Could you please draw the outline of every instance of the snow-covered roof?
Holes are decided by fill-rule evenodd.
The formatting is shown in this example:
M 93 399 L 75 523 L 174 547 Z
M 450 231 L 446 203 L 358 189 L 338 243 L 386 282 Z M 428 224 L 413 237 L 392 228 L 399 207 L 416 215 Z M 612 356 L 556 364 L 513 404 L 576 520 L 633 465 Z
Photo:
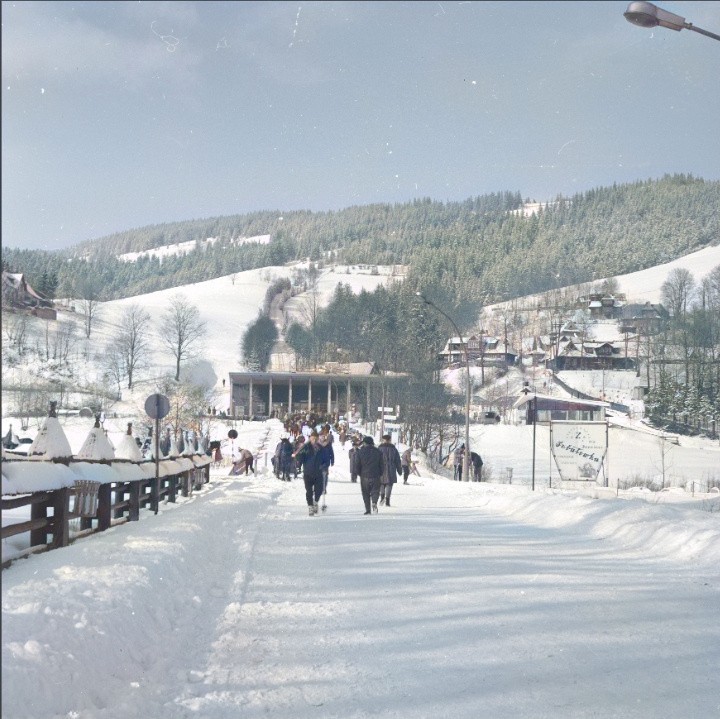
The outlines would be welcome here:
M 46 417 L 40 430 L 30 446 L 27 454 L 31 456 L 36 455 L 46 459 L 70 458 L 72 455 L 72 450 L 57 417 Z
M 518 408 L 535 399 L 543 400 L 565 404 L 576 404 L 597 407 L 609 407 L 610 403 L 597 400 L 588 400 L 571 397 L 560 397 L 535 393 L 523 393 L 513 404 L 513 408 Z
M 119 442 L 115 452 L 116 459 L 121 459 L 139 462 L 143 459 L 142 454 L 134 438 L 130 435 L 124 434 Z
M 105 433 L 101 427 L 97 426 L 92 428 L 76 457 L 80 459 L 95 460 L 111 460 L 115 459 L 116 455 L 115 451 Z

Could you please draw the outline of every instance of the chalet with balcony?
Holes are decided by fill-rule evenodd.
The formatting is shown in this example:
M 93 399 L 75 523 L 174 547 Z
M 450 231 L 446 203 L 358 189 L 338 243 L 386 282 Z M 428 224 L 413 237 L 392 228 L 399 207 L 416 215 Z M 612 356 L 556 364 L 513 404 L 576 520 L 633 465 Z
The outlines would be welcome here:
M 464 363 L 464 346 L 467 341 L 467 352 L 470 363 L 476 365 L 481 362 L 486 366 L 505 366 L 515 364 L 517 357 L 517 353 L 507 346 L 499 338 L 483 334 L 466 337 L 451 337 L 447 342 L 444 348 L 437 356 L 440 360 L 449 365 L 460 363 Z

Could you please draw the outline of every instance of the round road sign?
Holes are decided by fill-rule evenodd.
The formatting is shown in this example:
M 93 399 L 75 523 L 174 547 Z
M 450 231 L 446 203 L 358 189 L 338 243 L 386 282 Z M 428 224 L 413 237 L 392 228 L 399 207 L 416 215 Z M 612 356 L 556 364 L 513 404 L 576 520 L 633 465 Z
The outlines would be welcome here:
M 153 394 L 146 399 L 144 407 L 148 416 L 154 419 L 163 419 L 170 411 L 170 403 L 168 398 L 162 394 Z

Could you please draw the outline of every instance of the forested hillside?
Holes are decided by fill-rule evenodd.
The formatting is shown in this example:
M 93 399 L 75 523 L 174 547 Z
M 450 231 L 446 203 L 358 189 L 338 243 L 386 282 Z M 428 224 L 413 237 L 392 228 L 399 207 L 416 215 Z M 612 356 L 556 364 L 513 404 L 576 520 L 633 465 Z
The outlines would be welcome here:
M 632 271 L 659 264 L 720 240 L 720 181 L 707 182 L 684 174 L 630 184 L 599 188 L 567 198 L 560 197 L 528 218 L 519 210 L 524 202 L 519 192 L 504 192 L 448 203 L 424 199 L 403 204 L 358 206 L 335 212 L 265 212 L 165 224 L 136 229 L 80 244 L 70 250 L 56 253 L 3 248 L 3 267 L 26 274 L 32 285 L 50 295 L 80 297 L 91 292 L 105 299 L 131 296 L 226 275 L 244 270 L 306 258 L 352 264 L 409 264 L 409 284 L 441 295 L 460 320 L 473 317 L 477 305 Z M 210 237 L 218 239 L 186 255 L 167 258 L 143 258 L 134 263 L 117 260 L 119 254 Z M 233 239 L 263 234 L 272 235 L 270 244 L 235 244 Z

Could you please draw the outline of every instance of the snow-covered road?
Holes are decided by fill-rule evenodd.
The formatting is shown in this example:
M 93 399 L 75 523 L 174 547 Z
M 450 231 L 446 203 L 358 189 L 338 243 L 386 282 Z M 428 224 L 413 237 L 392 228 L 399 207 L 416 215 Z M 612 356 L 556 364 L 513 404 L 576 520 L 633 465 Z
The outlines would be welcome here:
M 266 717 L 283 719 L 377 717 L 481 717 L 708 718 L 720 716 L 720 623 L 719 515 L 695 510 L 698 523 L 687 528 L 695 547 L 648 554 L 630 531 L 614 533 L 608 509 L 600 519 L 594 515 L 612 502 L 558 497 L 553 514 L 543 502 L 527 504 L 528 489 L 466 484 L 425 476 L 396 485 L 392 507 L 364 517 L 359 485 L 349 483 L 346 452 L 337 446 L 337 459 L 327 494 L 328 512 L 309 518 L 301 479 L 286 484 L 263 472 L 255 479 L 214 477 L 210 488 L 175 506 L 165 505 L 160 514 L 74 543 L 71 547 L 19 561 L 3 573 L 2 716 L 6 719 L 148 719 Z M 626 514 L 623 526 L 648 522 L 648 510 L 665 526 L 673 526 L 668 508 L 615 501 Z M 523 508 L 522 517 L 514 516 L 512 501 Z

